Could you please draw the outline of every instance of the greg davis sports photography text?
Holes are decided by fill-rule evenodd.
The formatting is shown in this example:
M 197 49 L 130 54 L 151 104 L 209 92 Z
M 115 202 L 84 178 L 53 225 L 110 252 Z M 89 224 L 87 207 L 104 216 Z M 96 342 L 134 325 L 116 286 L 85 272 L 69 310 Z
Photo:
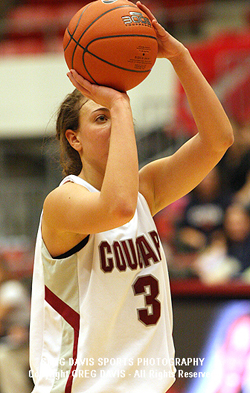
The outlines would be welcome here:
M 70 374 L 83 378 L 101 378 L 99 377 L 123 378 L 130 377 L 139 379 L 144 378 L 161 379 L 170 377 L 183 378 L 210 378 L 210 372 L 202 371 L 205 363 L 205 358 L 190 358 L 174 358 L 170 359 L 166 358 L 129 358 L 109 358 L 105 357 L 93 358 L 81 358 L 77 359 L 71 358 L 65 358 L 61 357 L 57 362 L 50 362 L 49 359 L 43 358 L 42 361 L 43 365 L 47 370 L 47 379 L 56 379 L 67 378 Z M 29 378 L 35 378 L 39 375 L 34 375 L 31 369 L 29 373 Z

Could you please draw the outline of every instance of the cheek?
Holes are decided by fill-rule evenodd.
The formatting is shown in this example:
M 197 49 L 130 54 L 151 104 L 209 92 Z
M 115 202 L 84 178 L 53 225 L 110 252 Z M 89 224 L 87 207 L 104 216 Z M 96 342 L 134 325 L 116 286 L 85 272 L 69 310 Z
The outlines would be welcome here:
M 96 129 L 94 140 L 98 143 L 105 143 L 109 142 L 110 136 L 111 128 L 108 124 L 104 124 L 106 125 L 100 126 L 97 131 Z
M 88 155 L 92 154 L 96 155 L 98 154 L 101 156 L 108 151 L 109 146 L 110 134 L 110 127 L 105 125 L 104 126 L 96 128 L 89 129 L 89 131 L 82 140 L 82 143 L 83 153 Z

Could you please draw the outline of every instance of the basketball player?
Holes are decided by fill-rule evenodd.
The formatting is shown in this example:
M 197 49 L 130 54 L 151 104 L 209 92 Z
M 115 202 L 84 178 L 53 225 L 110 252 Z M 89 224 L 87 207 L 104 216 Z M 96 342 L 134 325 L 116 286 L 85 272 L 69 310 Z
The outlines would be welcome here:
M 162 246 L 152 217 L 160 210 L 192 190 L 220 160 L 233 141 L 232 129 L 226 115 L 213 91 L 193 61 L 187 49 L 160 26 L 148 9 L 139 2 L 138 7 L 147 13 L 156 31 L 159 45 L 159 56 L 168 59 L 172 64 L 185 90 L 199 131 L 173 155 L 148 164 L 138 172 L 137 152 L 130 103 L 127 95 L 107 87 L 93 85 L 71 70 L 68 75 L 76 90 L 64 100 L 59 112 L 57 122 L 57 136 L 61 144 L 65 177 L 60 186 L 51 192 L 46 198 L 37 239 L 33 284 L 31 324 L 31 369 L 35 384 L 33 393 L 165 393 L 173 383 L 175 377 L 171 303 L 167 267 Z

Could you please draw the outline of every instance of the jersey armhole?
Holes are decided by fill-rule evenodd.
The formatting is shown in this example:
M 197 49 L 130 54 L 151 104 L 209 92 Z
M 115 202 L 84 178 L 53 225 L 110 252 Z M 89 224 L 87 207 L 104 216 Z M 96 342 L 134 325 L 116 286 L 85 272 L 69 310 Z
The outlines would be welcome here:
M 77 252 L 78 252 L 83 248 L 85 247 L 88 242 L 90 235 L 89 235 L 82 240 L 75 246 L 68 251 L 64 253 L 59 255 L 60 256 L 53 257 L 53 259 L 63 259 L 67 258 L 71 256 Z

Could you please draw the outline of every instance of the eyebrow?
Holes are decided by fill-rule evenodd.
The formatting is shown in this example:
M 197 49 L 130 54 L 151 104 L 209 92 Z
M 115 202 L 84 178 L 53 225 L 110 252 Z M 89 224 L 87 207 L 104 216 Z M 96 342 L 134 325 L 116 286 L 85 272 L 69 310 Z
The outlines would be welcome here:
M 97 109 L 92 112 L 93 113 L 100 111 L 110 112 L 109 111 L 109 109 L 105 107 L 101 107 Z

